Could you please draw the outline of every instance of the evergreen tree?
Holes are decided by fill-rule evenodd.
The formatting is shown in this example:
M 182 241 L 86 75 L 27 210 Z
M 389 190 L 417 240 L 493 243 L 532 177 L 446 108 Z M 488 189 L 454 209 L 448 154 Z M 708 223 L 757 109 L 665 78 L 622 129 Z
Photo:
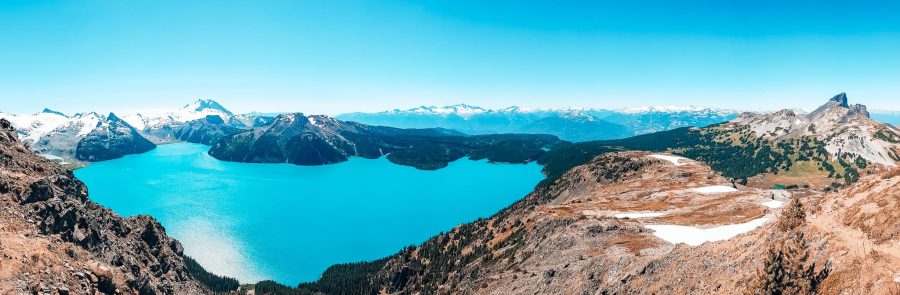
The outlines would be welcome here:
M 831 267 L 827 264 L 817 273 L 815 262 L 809 262 L 809 246 L 804 234 L 805 213 L 802 205 L 798 198 L 794 198 L 779 218 L 776 226 L 778 230 L 776 239 L 768 248 L 763 266 L 757 273 L 750 287 L 750 294 L 814 294 L 822 280 L 828 275 Z

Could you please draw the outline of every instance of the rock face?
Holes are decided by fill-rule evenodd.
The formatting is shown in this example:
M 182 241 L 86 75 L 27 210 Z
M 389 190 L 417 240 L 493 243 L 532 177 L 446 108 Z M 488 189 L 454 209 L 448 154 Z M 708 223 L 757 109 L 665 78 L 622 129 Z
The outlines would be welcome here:
M 861 156 L 871 162 L 894 167 L 900 159 L 900 141 L 894 139 L 900 134 L 900 130 L 890 125 L 878 122 L 870 118 L 865 106 L 859 104 L 849 105 L 846 94 L 842 93 L 832 98 L 823 105 L 808 115 L 798 114 L 790 110 L 784 110 L 771 114 L 744 113 L 730 123 L 747 126 L 759 137 L 779 141 L 809 137 L 824 141 L 826 150 L 833 155 L 838 155 L 842 153 L 851 153 Z
M 110 113 L 106 120 L 102 122 L 82 139 L 78 143 L 75 156 L 78 160 L 91 162 L 115 159 L 130 154 L 142 153 L 154 149 L 155 145 L 144 137 L 132 126 Z
M 196 294 L 208 293 L 189 273 L 185 266 L 181 244 L 167 236 L 163 227 L 151 217 L 142 215 L 126 219 L 89 200 L 86 187 L 71 172 L 52 162 L 31 153 L 25 145 L 18 141 L 17 135 L 8 121 L 0 119 L 0 207 L 0 246 L 0 293 L 7 294 L 57 293 L 62 294 L 111 294 L 119 292 L 126 294 Z
M 208 115 L 205 118 L 191 121 L 185 124 L 175 134 L 175 138 L 181 141 L 211 145 L 220 140 L 226 136 L 238 133 L 244 130 L 239 128 L 228 126 L 220 116 L 216 115 Z
M 386 155 L 391 162 L 423 169 L 437 169 L 445 167 L 449 163 L 467 155 L 471 158 L 501 162 L 526 163 L 537 159 L 544 153 L 544 149 L 557 142 L 558 138 L 548 135 L 500 135 L 464 136 L 457 132 L 444 129 L 403 129 L 368 125 L 337 120 L 326 116 L 305 116 L 299 113 L 280 115 L 268 124 L 229 136 L 215 143 L 208 153 L 214 157 L 228 161 L 263 163 L 290 163 L 300 165 L 320 165 L 342 162 L 351 157 L 377 158 Z

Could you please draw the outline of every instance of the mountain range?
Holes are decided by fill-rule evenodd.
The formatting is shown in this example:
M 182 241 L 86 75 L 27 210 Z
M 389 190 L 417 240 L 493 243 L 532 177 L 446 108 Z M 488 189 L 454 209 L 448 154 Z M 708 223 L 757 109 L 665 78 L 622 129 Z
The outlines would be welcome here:
M 406 128 L 424 128 L 437 127 L 457 130 L 470 134 L 513 133 L 533 133 L 552 134 L 569 141 L 582 141 L 620 138 L 690 126 L 700 127 L 729 120 L 738 115 L 736 111 L 694 107 L 675 107 L 669 106 L 633 108 L 616 110 L 596 109 L 527 109 L 516 107 L 510 107 L 502 109 L 489 109 L 463 104 L 443 107 L 425 106 L 404 110 L 395 110 L 373 113 L 352 113 L 337 115 L 338 119 L 368 124 Z
M 262 115 L 235 115 L 213 100 L 198 100 L 181 108 L 169 111 L 142 112 L 130 113 L 119 116 L 113 113 L 101 115 L 95 112 L 81 113 L 70 115 L 48 109 L 32 115 L 19 115 L 0 113 L 0 117 L 9 120 L 22 138 L 34 152 L 53 159 L 62 159 L 63 163 L 78 162 L 92 162 L 118 158 L 128 154 L 141 153 L 151 150 L 158 144 L 182 141 L 210 144 L 224 136 L 244 129 L 265 124 L 273 118 Z M 209 127 L 200 130 L 199 126 Z
M 863 105 L 850 105 L 846 94 L 838 94 L 808 115 L 788 109 L 768 114 L 744 113 L 729 121 L 702 127 L 684 127 L 625 138 L 579 142 L 561 141 L 550 135 L 465 135 L 449 129 L 405 129 L 375 126 L 297 113 L 281 114 L 269 123 L 224 136 L 213 144 L 209 154 L 230 161 L 320 164 L 339 162 L 349 157 L 376 157 L 387 154 L 390 161 L 423 169 L 438 169 L 448 161 L 466 156 L 504 162 L 539 162 L 548 178 L 531 193 L 492 216 L 464 224 L 379 260 L 333 265 L 316 281 L 288 287 L 268 280 L 239 288 L 238 281 L 210 274 L 183 254 L 180 246 L 149 216 L 125 218 L 90 201 L 85 187 L 71 173 L 55 163 L 32 154 L 19 137 L 32 135 L 15 130 L 8 120 L 0 118 L 0 201 L 4 206 L 0 236 L 0 262 L 11 271 L 0 273 L 0 280 L 18 283 L 0 286 L 1 293 L 70 293 L 189 294 L 222 292 L 264 294 L 668 294 L 698 293 L 809 294 L 892 294 L 900 292 L 900 166 L 900 129 L 874 120 Z M 221 117 L 208 115 L 191 120 L 190 132 L 179 133 L 182 138 L 207 138 L 196 130 L 220 128 L 228 123 Z M 121 133 L 140 131 L 112 114 L 101 127 Z
M 553 135 L 510 134 L 495 134 L 468 136 L 459 132 L 440 128 L 418 129 L 406 129 L 369 125 L 338 120 L 327 116 L 306 116 L 300 113 L 278 115 L 271 123 L 228 136 L 215 143 L 209 151 L 210 155 L 221 160 L 247 162 L 289 163 L 300 165 L 319 165 L 336 163 L 345 161 L 350 157 L 376 158 L 386 155 L 388 160 L 394 163 L 429 170 L 446 167 L 449 163 L 465 156 L 475 159 L 486 159 L 493 162 L 524 163 L 534 161 L 544 154 L 547 149 L 560 140 Z

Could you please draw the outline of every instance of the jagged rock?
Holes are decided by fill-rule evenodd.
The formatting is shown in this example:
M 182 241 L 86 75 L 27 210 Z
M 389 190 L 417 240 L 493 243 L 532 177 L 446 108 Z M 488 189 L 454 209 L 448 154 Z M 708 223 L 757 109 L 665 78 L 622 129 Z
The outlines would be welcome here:
M 23 200 L 23 203 L 30 203 L 49 200 L 55 196 L 52 184 L 48 178 L 42 178 L 38 180 L 33 182 L 29 186 L 31 192 L 28 197 Z

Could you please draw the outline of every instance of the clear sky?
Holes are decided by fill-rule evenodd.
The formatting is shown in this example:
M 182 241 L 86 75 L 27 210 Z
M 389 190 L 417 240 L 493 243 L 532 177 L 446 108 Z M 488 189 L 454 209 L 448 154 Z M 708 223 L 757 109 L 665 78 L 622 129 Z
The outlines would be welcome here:
M 78 1 L 0 0 L 0 111 L 30 113 L 47 106 L 66 112 L 178 107 L 199 98 L 211 98 L 236 111 L 297 111 L 327 114 L 461 103 L 493 107 L 616 107 L 646 105 L 694 105 L 753 110 L 814 107 L 838 92 L 846 91 L 852 101 L 867 104 L 870 109 L 900 109 L 900 1 L 543 1 L 230 1 L 226 0 Z

